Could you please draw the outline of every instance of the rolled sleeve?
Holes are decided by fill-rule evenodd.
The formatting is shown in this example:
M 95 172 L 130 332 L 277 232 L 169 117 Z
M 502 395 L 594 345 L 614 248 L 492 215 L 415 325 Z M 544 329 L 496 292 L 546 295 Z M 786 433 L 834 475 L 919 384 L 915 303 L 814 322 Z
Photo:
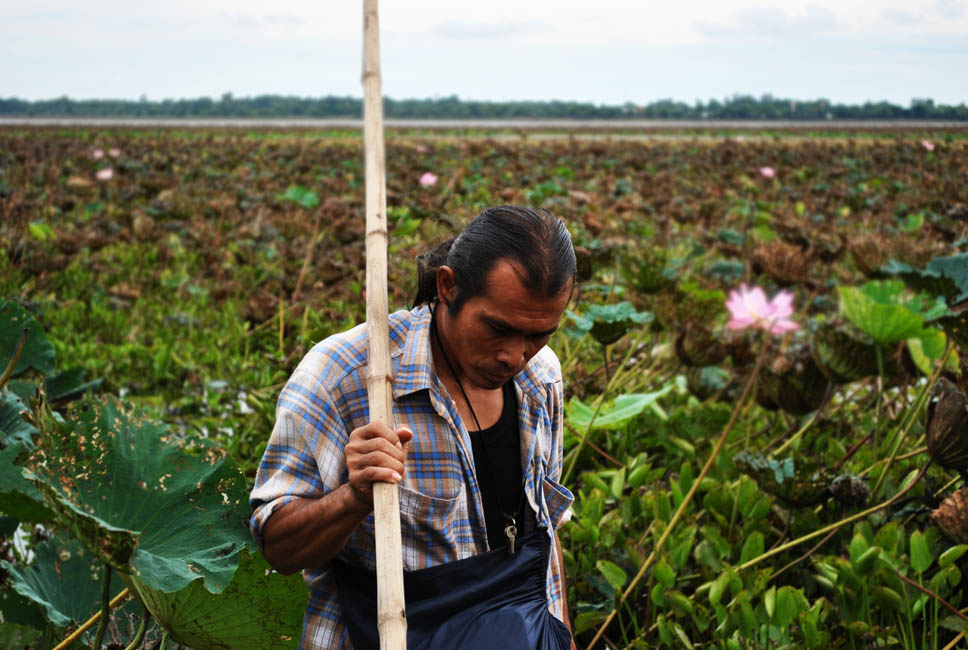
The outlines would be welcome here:
M 250 531 L 255 541 L 262 547 L 264 527 L 275 511 L 290 502 L 299 499 L 319 499 L 335 489 L 341 483 L 341 474 L 345 472 L 345 447 L 348 437 L 340 417 L 320 380 L 309 373 L 296 371 L 285 387 L 278 400 L 274 428 L 257 472 L 254 486 L 250 494 L 249 505 L 253 512 L 250 519 Z

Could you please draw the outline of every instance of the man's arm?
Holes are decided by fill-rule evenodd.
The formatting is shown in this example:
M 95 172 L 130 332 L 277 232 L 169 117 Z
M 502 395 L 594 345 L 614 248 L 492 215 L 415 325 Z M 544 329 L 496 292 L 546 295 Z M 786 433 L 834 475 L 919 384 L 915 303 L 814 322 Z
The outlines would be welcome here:
M 352 432 L 345 450 L 349 481 L 321 498 L 296 499 L 277 509 L 265 523 L 263 529 L 263 554 L 271 566 L 281 573 L 290 574 L 302 569 L 321 566 L 334 557 L 345 544 L 355 529 L 373 509 L 372 486 L 374 482 L 398 483 L 404 474 L 408 443 L 414 434 L 403 425 L 394 431 L 379 423 L 371 423 Z

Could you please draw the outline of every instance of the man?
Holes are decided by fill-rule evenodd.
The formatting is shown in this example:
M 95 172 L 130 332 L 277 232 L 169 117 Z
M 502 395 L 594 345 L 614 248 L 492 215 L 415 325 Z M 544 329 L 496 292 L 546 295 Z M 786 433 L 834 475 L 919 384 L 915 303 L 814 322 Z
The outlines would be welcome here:
M 554 353 L 544 346 L 558 326 L 574 286 L 575 258 L 567 228 L 551 214 L 525 208 L 502 206 L 485 210 L 458 236 L 422 259 L 416 308 L 391 314 L 389 324 L 396 430 L 369 421 L 365 379 L 368 340 L 364 324 L 318 343 L 301 362 L 279 397 L 276 423 L 259 469 L 250 502 L 254 510 L 250 525 L 269 563 L 283 574 L 305 569 L 311 596 L 304 621 L 302 648 L 350 648 L 331 561 L 335 558 L 371 569 L 375 564 L 371 487 L 375 480 L 398 484 L 404 569 L 413 571 L 474 556 L 490 549 L 505 548 L 512 554 L 519 537 L 538 530 L 553 542 L 546 580 L 547 606 L 557 619 L 567 622 L 561 555 L 555 531 L 574 496 L 558 483 L 561 472 L 563 406 L 560 367 Z

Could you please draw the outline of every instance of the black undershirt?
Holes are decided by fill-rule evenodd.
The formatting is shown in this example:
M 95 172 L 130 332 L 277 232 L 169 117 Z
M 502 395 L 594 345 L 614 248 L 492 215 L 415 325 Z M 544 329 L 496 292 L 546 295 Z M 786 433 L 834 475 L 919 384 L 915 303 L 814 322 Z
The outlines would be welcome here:
M 523 528 L 523 485 L 521 463 L 520 433 L 517 415 L 517 396 L 512 380 L 502 385 L 504 404 L 499 420 L 493 425 L 480 431 L 469 431 L 478 482 L 481 491 L 488 542 L 490 549 L 499 548 L 507 544 L 507 538 L 504 531 L 508 523 L 505 513 L 513 515 L 520 535 Z

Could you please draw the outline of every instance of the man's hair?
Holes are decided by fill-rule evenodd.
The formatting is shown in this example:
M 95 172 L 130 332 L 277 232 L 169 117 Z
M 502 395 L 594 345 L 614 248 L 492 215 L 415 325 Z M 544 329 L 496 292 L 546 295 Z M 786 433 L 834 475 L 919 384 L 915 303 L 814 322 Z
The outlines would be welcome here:
M 569 232 L 562 221 L 547 211 L 515 206 L 497 206 L 486 209 L 470 222 L 459 236 L 418 257 L 418 287 L 414 305 L 429 303 L 437 298 L 437 271 L 442 266 L 449 266 L 454 272 L 459 295 L 447 306 L 450 315 L 457 315 L 466 300 L 485 294 L 487 290 L 486 278 L 499 260 L 510 260 L 525 287 L 538 296 L 555 297 L 575 278 L 576 260 Z

